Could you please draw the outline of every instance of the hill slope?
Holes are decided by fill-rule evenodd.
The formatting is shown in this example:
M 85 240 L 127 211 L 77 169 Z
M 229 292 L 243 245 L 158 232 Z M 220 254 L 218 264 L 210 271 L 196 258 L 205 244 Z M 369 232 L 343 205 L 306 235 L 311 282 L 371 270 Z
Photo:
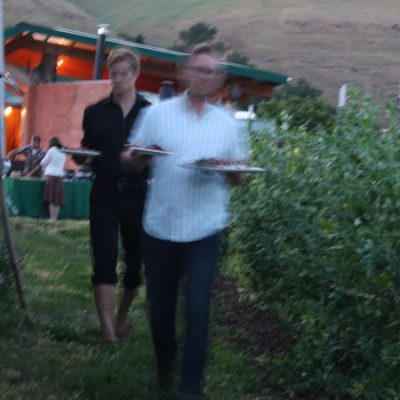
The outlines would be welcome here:
M 96 18 L 68 1 L 60 0 L 3 0 L 4 6 L 4 22 L 5 26 L 12 26 L 22 21 L 39 24 L 47 26 L 56 26 L 90 32 L 96 32 Z
M 111 23 L 115 35 L 119 32 L 135 35 L 142 33 L 149 44 L 167 47 L 172 46 L 180 31 L 201 20 L 218 28 L 218 39 L 228 44 L 234 49 L 249 56 L 253 64 L 269 70 L 287 74 L 297 78 L 303 77 L 322 90 L 331 102 L 335 103 L 338 89 L 343 83 L 353 83 L 372 92 L 377 99 L 386 99 L 397 96 L 400 76 L 400 2 L 396 0 L 293 0 L 173 0 L 164 3 L 159 0 L 114 0 L 110 2 L 97 0 L 5 0 L 5 22 L 10 25 L 21 19 L 33 22 L 66 27 L 92 32 L 96 31 L 96 21 Z

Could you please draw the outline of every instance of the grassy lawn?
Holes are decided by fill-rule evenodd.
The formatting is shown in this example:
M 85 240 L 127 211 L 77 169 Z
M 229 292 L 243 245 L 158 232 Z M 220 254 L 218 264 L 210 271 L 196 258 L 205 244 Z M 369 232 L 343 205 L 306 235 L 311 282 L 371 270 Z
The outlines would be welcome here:
M 42 400 L 81 399 L 111 400 L 138 399 L 175 399 L 174 395 L 156 393 L 154 386 L 154 376 L 153 355 L 145 308 L 145 298 L 143 289 L 131 312 L 132 332 L 128 338 L 113 345 L 102 344 L 93 303 L 90 282 L 90 258 L 87 222 L 63 221 L 53 224 L 46 221 L 19 217 L 13 219 L 18 246 L 24 255 L 23 274 L 29 311 L 24 316 L 16 307 L 16 297 L 13 290 L 7 298 L 0 292 L 0 398 L 6 400 Z M 206 381 L 207 399 L 224 399 L 257 400 L 273 398 L 262 395 L 261 374 L 254 363 L 237 349 L 226 343 L 223 329 L 212 323 L 212 343 Z

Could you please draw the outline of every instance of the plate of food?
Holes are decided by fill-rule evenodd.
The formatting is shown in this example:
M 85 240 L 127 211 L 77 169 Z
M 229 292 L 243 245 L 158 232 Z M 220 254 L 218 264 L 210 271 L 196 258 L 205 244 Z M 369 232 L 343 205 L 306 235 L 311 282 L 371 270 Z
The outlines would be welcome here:
M 96 157 L 101 155 L 101 152 L 93 150 L 81 149 L 74 149 L 64 148 L 60 150 L 60 151 L 66 154 L 70 155 L 88 157 Z
M 180 164 L 181 166 L 187 168 L 198 169 L 206 171 L 225 173 L 262 173 L 266 171 L 264 168 L 253 166 L 243 161 L 230 160 L 218 159 L 201 159 L 191 163 Z
M 126 144 L 125 147 L 132 149 L 139 154 L 153 156 L 163 156 L 172 155 L 173 153 L 164 150 L 157 146 L 146 147 L 142 147 L 131 144 Z

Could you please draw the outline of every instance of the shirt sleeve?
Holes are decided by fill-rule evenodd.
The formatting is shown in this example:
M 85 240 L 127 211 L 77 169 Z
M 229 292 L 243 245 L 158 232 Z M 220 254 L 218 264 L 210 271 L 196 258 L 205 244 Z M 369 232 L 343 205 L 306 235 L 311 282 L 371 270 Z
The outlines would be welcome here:
M 45 155 L 41 161 L 40 164 L 42 168 L 46 168 L 53 158 L 53 148 L 50 148 Z
M 150 146 L 155 144 L 156 128 L 156 118 L 154 114 L 153 105 L 142 110 L 136 121 L 134 126 L 132 129 L 128 139 L 129 143 L 142 146 Z
M 16 153 L 19 154 L 17 153 L 22 154 L 24 154 L 22 155 L 28 156 L 30 151 L 31 151 L 31 147 L 30 146 L 26 146 L 21 150 Z
M 246 129 L 246 125 L 239 121 L 232 119 L 232 139 L 230 153 L 230 158 L 237 160 L 246 160 L 249 156 L 249 144 L 248 129 Z
M 149 103 L 149 105 L 141 109 L 138 114 L 134 122 L 128 137 L 128 142 L 132 144 L 137 142 L 136 138 L 137 138 L 139 131 L 140 130 L 146 115 L 151 106 Z
M 45 157 L 46 153 L 44 150 L 40 150 L 39 155 L 38 153 L 37 158 L 39 162 Z
M 90 115 L 88 109 L 85 109 L 83 117 L 82 125 L 83 131 L 83 137 L 81 141 L 81 146 L 84 147 L 89 148 L 89 149 L 94 147 L 94 136 L 91 128 L 90 119 Z

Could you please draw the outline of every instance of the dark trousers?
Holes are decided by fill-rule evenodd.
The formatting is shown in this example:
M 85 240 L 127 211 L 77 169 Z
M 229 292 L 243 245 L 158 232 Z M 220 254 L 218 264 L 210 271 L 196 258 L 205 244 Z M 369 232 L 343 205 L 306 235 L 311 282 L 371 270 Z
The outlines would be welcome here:
M 179 243 L 160 240 L 144 234 L 143 245 L 143 257 L 145 265 L 145 273 L 150 311 L 150 321 L 158 368 L 162 370 L 171 368 L 175 358 L 177 349 L 175 333 L 175 322 L 178 287 L 180 278 L 184 278 L 185 315 L 186 325 L 183 361 L 180 388 L 180 392 L 191 394 L 201 394 L 201 390 L 207 349 L 210 297 L 214 278 L 216 274 L 220 235 L 216 234 L 198 241 Z
M 124 280 L 124 287 L 131 289 L 136 288 L 141 282 L 141 268 L 142 262 L 140 241 L 141 237 L 141 222 L 146 191 L 146 187 L 121 187 L 116 184 L 107 186 L 95 183 L 90 196 L 90 227 L 92 250 L 94 262 L 92 284 L 115 284 L 118 280 L 116 269 L 118 259 L 119 235 L 124 250 L 126 269 Z

